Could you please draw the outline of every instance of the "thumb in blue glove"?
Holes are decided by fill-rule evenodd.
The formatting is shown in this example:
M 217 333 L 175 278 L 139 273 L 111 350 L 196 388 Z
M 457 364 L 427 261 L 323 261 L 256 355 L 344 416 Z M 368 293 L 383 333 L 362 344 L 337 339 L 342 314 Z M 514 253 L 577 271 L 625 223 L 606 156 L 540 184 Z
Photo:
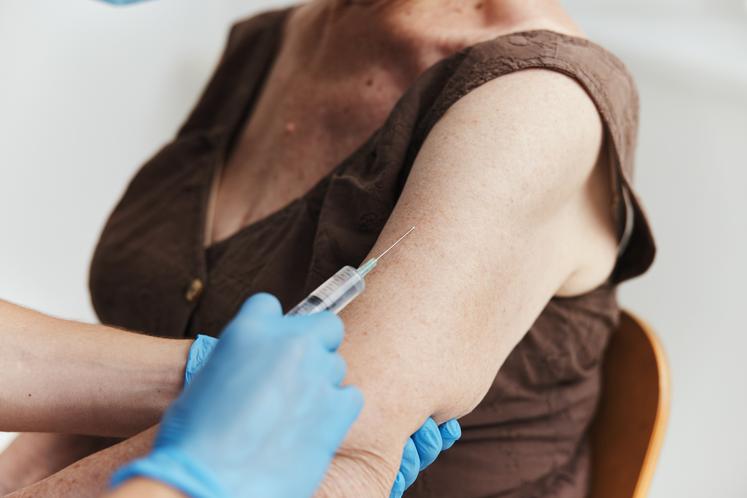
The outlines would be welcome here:
M 311 496 L 320 482 L 336 450 L 362 407 L 362 396 L 356 388 L 340 386 L 345 374 L 345 362 L 336 352 L 343 337 L 343 326 L 339 318 L 328 312 L 305 316 L 283 317 L 279 302 L 273 296 L 260 294 L 249 299 L 223 333 L 207 363 L 165 415 L 151 454 L 123 468 L 112 478 L 114 486 L 136 475 L 162 481 L 195 498 L 254 497 L 297 498 Z
M 202 335 L 198 335 L 192 344 L 190 348 L 185 369 L 184 386 L 188 386 L 194 377 L 202 368 L 210 356 L 218 341 L 218 339 L 208 336 Z

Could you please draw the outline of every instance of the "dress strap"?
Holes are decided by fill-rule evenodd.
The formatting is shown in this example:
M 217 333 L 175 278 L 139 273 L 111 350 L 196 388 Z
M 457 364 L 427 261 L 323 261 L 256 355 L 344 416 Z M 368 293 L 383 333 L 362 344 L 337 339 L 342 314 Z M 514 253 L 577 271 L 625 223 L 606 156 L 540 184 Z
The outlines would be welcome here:
M 243 122 L 250 114 L 273 64 L 282 41 L 283 25 L 291 9 L 283 9 L 266 12 L 236 24 L 231 29 L 226 46 L 217 67 L 196 106 L 188 117 L 178 133 L 179 137 L 194 132 L 212 133 L 240 131 Z

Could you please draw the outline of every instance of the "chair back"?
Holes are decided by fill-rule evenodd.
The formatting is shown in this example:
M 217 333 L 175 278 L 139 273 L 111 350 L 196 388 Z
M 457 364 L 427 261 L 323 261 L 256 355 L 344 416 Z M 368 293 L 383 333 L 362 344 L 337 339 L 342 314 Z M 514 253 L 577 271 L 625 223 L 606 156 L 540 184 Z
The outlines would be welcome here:
M 622 311 L 618 329 L 612 337 L 604 360 L 601 399 L 590 433 L 592 450 L 591 498 L 645 498 L 653 475 L 666 428 L 669 408 L 669 373 L 663 350 L 653 330 L 643 321 L 627 311 Z

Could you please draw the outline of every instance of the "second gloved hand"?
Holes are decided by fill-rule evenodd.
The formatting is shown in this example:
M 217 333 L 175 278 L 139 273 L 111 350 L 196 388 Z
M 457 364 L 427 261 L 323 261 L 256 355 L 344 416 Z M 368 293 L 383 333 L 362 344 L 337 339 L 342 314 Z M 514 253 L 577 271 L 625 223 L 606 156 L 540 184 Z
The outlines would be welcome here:
M 151 454 L 121 469 L 112 480 L 114 485 L 136 476 L 160 480 L 195 498 L 248 498 L 252 497 L 299 498 L 311 496 L 320 482 L 336 450 L 363 406 L 359 390 L 339 387 L 345 375 L 345 363 L 335 351 L 342 340 L 343 328 L 339 318 L 328 312 L 305 316 L 283 317 L 280 305 L 274 297 L 264 294 L 250 298 L 223 333 L 208 362 L 165 415 Z
M 401 498 L 406 489 L 414 483 L 419 473 L 435 461 L 441 452 L 450 448 L 461 436 L 461 428 L 458 422 L 453 419 L 439 426 L 430 416 L 419 430 L 408 439 L 404 449 L 401 464 L 390 494 L 390 498 Z

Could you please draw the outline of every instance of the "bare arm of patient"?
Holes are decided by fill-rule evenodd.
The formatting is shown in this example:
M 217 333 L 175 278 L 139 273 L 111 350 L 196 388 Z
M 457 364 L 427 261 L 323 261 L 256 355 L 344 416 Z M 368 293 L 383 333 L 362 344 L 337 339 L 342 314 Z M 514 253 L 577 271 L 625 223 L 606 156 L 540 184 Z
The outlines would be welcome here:
M 431 414 L 439 421 L 468 414 L 486 394 L 500 366 L 554 295 L 583 293 L 604 282 L 613 268 L 617 250 L 609 178 L 602 167 L 596 167 L 602 142 L 602 123 L 590 98 L 573 80 L 557 73 L 535 70 L 504 76 L 477 89 L 454 105 L 434 128 L 420 152 L 397 205 L 372 253 L 376 252 L 413 225 L 418 227 L 403 247 L 391 255 L 385 266 L 369 277 L 368 290 L 343 313 L 347 334 L 341 351 L 350 366 L 346 381 L 362 387 L 366 402 L 363 411 L 332 464 L 318 497 L 387 497 L 397 469 L 404 441 Z
M 386 265 L 369 276 L 368 290 L 343 313 L 347 335 L 341 351 L 349 364 L 348 381 L 361 387 L 367 400 L 362 414 L 337 455 L 318 495 L 328 497 L 388 497 L 406 439 L 432 414 L 440 421 L 467 413 L 483 398 L 501 364 L 553 295 L 581 293 L 603 282 L 613 267 L 617 246 L 610 204 L 610 183 L 604 168 L 595 168 L 602 141 L 602 126 L 596 110 L 586 93 L 571 79 L 556 73 L 533 69 L 500 78 L 478 88 L 452 107 L 430 134 L 415 163 L 401 197 L 372 254 L 416 224 L 417 229 L 402 248 L 388 255 Z M 106 472 L 146 450 L 142 435 L 90 457 L 16 496 L 94 496 L 105 487 Z
M 156 426 L 125 441 L 76 462 L 63 470 L 32 485 L 7 495 L 6 498 L 61 498 L 65 497 L 76 498 L 98 498 L 106 492 L 110 478 L 114 472 L 125 463 L 147 454 L 151 449 L 156 431 Z

